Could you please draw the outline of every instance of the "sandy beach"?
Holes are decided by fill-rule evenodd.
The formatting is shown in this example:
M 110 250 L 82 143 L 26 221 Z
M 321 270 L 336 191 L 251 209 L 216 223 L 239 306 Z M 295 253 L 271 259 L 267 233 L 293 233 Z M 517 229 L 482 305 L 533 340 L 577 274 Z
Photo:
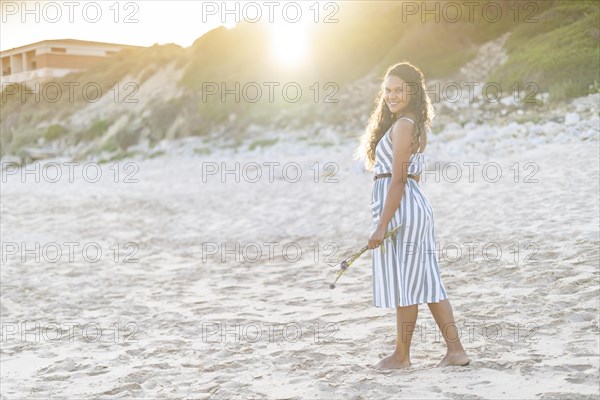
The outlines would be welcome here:
M 598 1 L 510 1 L 470 2 L 148 2 L 2 2 L 0 160 L 0 400 L 176 399 L 181 400 L 389 400 L 398 399 L 507 400 L 600 400 L 600 110 Z M 427 304 L 419 304 L 408 369 L 382 370 L 376 365 L 396 350 L 396 310 L 373 307 L 373 250 L 366 250 L 330 289 L 342 261 L 384 233 L 372 234 L 372 204 L 381 204 L 383 190 L 372 197 L 373 177 L 353 155 L 363 132 L 372 146 L 398 117 L 429 127 L 424 168 L 418 157 L 413 173 L 431 206 L 414 194 L 406 221 L 415 221 L 415 237 L 427 238 L 432 220 L 440 271 L 469 365 L 437 368 L 448 348 Z M 403 269 L 401 284 L 436 282 L 433 267 L 422 281 Z M 291 18 L 298 3 L 305 9 L 302 19 Z M 396 362 L 407 364 L 408 357 L 399 350 Z M 264 18 L 253 18 L 257 6 Z M 421 146 L 420 130 L 412 132 Z
M 305 145 L 291 137 L 270 147 L 238 152 L 228 148 L 205 155 L 192 154 L 193 139 L 182 140 L 177 149 L 155 158 L 73 166 L 71 183 L 63 160 L 47 160 L 56 164 L 24 176 L 22 171 L 3 171 L 1 214 L 3 250 L 1 307 L 2 321 L 2 397 L 6 399 L 42 398 L 297 399 L 593 399 L 598 398 L 599 361 L 598 310 L 599 288 L 599 163 L 597 134 L 588 140 L 532 144 L 528 140 L 490 154 L 470 148 L 448 157 L 448 144 L 438 137 L 431 138 L 426 175 L 422 185 L 434 209 L 441 272 L 471 365 L 464 367 L 434 368 L 446 349 L 427 306 L 421 304 L 411 351 L 413 366 L 403 371 L 377 371 L 373 365 L 394 350 L 396 312 L 372 307 L 370 253 L 365 253 L 339 281 L 335 290 L 328 289 L 338 262 L 367 243 L 370 226 L 369 202 L 372 179 L 351 156 L 355 141 L 340 138 L 334 146 Z M 221 172 L 238 164 L 239 179 Z M 63 176 L 52 184 L 52 168 Z M 99 166 L 103 177 L 93 183 Z M 456 179 L 456 164 L 462 175 Z

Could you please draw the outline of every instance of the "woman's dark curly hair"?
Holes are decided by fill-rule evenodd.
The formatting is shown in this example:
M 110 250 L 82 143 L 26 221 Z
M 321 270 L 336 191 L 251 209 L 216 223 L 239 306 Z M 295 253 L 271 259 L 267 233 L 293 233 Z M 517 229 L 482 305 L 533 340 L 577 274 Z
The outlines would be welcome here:
M 382 83 L 378 94 L 375 100 L 375 108 L 371 114 L 365 132 L 359 137 L 360 143 L 354 153 L 354 159 L 364 159 L 366 170 L 373 171 L 375 160 L 375 149 L 378 142 L 398 118 L 392 114 L 384 100 L 385 88 L 385 79 L 390 75 L 396 76 L 402 79 L 410 89 L 411 96 L 408 105 L 402 110 L 403 114 L 411 112 L 417 116 L 415 132 L 413 138 L 413 145 L 418 144 L 420 151 L 424 151 L 427 141 L 427 131 L 429 130 L 434 113 L 430 100 L 426 92 L 426 87 L 423 74 L 417 67 L 407 62 L 402 62 L 390 66 L 382 79 Z

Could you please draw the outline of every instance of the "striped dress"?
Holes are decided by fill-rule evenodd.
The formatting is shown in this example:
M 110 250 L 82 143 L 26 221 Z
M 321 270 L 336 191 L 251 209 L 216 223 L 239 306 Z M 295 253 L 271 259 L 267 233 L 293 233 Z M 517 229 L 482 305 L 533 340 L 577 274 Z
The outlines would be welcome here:
M 439 265 L 434 238 L 434 216 L 432 207 L 417 182 L 408 178 L 400 204 L 388 226 L 386 232 L 400 225 L 404 225 L 398 229 L 396 238 L 390 237 L 384 240 L 383 245 L 372 250 L 372 269 L 373 307 L 392 308 L 417 304 L 438 302 L 447 298 L 447 293 L 440 276 Z M 391 127 L 376 145 L 374 174 L 392 173 L 392 142 L 390 137 Z M 372 213 L 372 230 L 378 224 L 391 178 L 385 177 L 374 181 L 370 206 Z M 424 153 L 416 153 L 410 156 L 408 171 L 408 175 L 419 175 L 424 168 Z M 401 117 L 412 122 L 408 117 Z

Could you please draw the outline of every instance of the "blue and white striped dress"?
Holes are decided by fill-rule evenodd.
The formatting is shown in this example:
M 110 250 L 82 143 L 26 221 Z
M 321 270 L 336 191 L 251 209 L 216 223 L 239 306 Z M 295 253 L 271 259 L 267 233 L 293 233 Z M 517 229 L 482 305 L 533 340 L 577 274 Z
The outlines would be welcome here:
M 416 181 L 408 178 L 400 204 L 388 226 L 386 232 L 399 225 L 403 225 L 397 232 L 396 240 L 391 237 L 384 240 L 383 245 L 372 250 L 372 263 L 373 303 L 374 307 L 392 308 L 417 304 L 438 302 L 447 298 L 447 293 L 440 276 L 439 265 L 434 238 L 434 216 L 432 207 Z M 376 145 L 374 174 L 392 173 L 392 142 L 390 137 L 391 127 Z M 384 177 L 374 181 L 370 207 L 372 212 L 372 229 L 374 229 L 380 218 L 391 177 Z M 419 175 L 424 168 L 424 153 L 414 153 L 409 160 L 408 175 Z M 412 122 L 409 118 L 401 117 Z

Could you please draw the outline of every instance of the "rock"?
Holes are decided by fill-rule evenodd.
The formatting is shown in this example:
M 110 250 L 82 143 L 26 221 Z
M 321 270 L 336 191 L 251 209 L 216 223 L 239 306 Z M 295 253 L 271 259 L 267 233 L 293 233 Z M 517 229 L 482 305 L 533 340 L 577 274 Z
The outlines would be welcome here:
M 543 130 L 545 134 L 545 135 L 554 136 L 558 134 L 563 130 L 563 126 L 557 123 L 552 121 L 547 121 L 543 126 Z
M 600 117 L 597 115 L 595 115 L 588 120 L 587 121 L 587 126 L 598 131 L 600 131 Z
M 570 140 L 569 136 L 568 136 L 562 132 L 555 138 L 555 140 L 553 141 L 560 143 L 565 143 L 570 142 Z
M 544 130 L 542 126 L 538 124 L 530 124 L 532 125 L 528 127 L 528 131 L 530 136 L 543 136 L 544 134 Z
M 501 99 L 500 98 L 500 103 L 505 106 L 509 106 L 514 105 L 515 102 L 513 96 L 507 96 Z
M 523 137 L 527 135 L 528 131 L 527 127 L 523 125 L 513 121 L 506 126 L 500 127 L 499 130 L 498 135 L 502 137 L 502 136 L 515 137 Z
M 529 142 L 535 145 L 540 145 L 544 143 L 544 142 L 543 138 L 534 136 L 529 139 Z
M 473 122 L 467 122 L 464 127 L 464 128 L 468 130 L 475 129 L 477 126 L 478 125 Z
M 579 133 L 579 138 L 583 140 L 594 139 L 598 140 L 598 131 L 597 131 L 593 129 L 589 129 L 584 131 L 582 129 Z
M 565 117 L 565 122 L 564 120 L 565 125 L 569 125 L 568 126 L 577 124 L 580 120 L 580 118 L 578 114 L 576 113 L 568 113 Z

